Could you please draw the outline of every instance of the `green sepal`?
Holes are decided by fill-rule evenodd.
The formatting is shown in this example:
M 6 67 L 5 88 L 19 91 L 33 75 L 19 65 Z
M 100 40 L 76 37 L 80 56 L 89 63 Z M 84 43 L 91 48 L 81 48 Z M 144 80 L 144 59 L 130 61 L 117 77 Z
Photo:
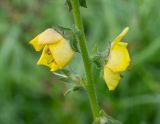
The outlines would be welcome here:
M 61 34 L 62 34 L 65 39 L 69 39 L 73 34 L 73 32 L 71 28 L 59 25 L 56 25 L 54 29 Z
M 74 86 L 67 90 L 64 94 L 64 96 L 68 95 L 69 93 L 77 91 L 83 88 L 79 85 L 75 85 L 77 86 Z
M 93 123 L 94 124 L 98 124 L 96 123 L 101 124 L 123 124 L 121 122 L 115 119 L 107 114 L 106 114 L 102 109 L 99 113 L 100 116 L 97 118 L 96 119 Z
M 108 56 L 109 50 L 107 50 L 100 52 L 98 49 L 97 45 L 96 43 L 92 51 L 92 58 L 91 56 L 92 61 L 97 67 L 98 68 L 103 68 L 106 62 Z
M 74 83 L 79 84 L 81 85 L 81 81 L 82 81 L 80 76 L 78 74 L 74 74 L 76 73 L 74 72 L 70 69 L 69 68 L 67 69 L 62 69 L 58 71 L 53 73 L 56 77 L 57 79 L 66 83 L 68 83 L 73 84 L 71 83 L 76 84 Z
M 95 63 L 98 68 L 100 68 L 104 66 L 105 62 L 104 58 L 103 58 L 102 54 L 96 54 L 93 59 L 92 59 L 94 63 Z
M 58 28 L 62 31 L 71 31 L 72 29 L 68 27 L 60 26 L 62 25 L 57 25 L 57 29 Z
M 99 45 L 95 44 L 92 50 L 92 57 L 96 55 L 98 51 L 98 46 Z
M 71 27 L 73 28 L 66 27 L 59 25 L 57 25 L 55 29 L 57 30 L 55 31 L 61 32 L 59 33 L 63 34 L 64 38 L 70 41 L 70 44 L 72 48 L 75 52 L 80 52 L 79 48 L 78 47 L 78 42 L 76 36 L 77 38 L 79 34 L 79 30 L 74 26 Z
M 65 82 L 69 82 L 70 78 L 69 80 L 69 76 L 61 73 L 54 72 L 53 74 L 58 78 L 58 80 Z
M 78 42 L 76 38 L 74 36 L 70 41 L 71 46 L 72 48 L 75 52 L 79 52 L 80 54 L 80 51 L 78 47 Z

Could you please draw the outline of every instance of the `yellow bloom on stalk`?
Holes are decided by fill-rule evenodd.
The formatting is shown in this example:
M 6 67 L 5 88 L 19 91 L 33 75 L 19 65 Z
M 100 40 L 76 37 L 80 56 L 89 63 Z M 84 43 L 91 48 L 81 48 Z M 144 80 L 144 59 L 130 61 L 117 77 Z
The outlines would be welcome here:
M 49 67 L 52 70 L 50 71 L 55 71 L 62 68 L 68 64 L 72 58 L 74 54 L 74 52 L 70 46 L 70 45 L 67 40 L 63 38 L 63 36 L 54 30 L 55 29 L 50 28 L 48 29 L 47 29 L 43 32 L 38 35 L 32 40 L 31 39 L 30 44 L 34 47 L 36 51 L 39 51 L 43 49 L 42 54 L 40 58 L 37 63 L 38 64 L 44 65 Z
M 104 79 L 109 89 L 110 90 L 114 90 L 117 86 L 121 78 L 120 75 L 120 73 L 126 70 L 130 63 L 130 58 L 129 53 L 127 47 L 128 43 L 122 42 L 121 41 L 124 36 L 125 36 L 129 29 L 127 26 L 114 40 L 111 45 L 111 48 L 110 48 L 108 60 L 104 68 Z

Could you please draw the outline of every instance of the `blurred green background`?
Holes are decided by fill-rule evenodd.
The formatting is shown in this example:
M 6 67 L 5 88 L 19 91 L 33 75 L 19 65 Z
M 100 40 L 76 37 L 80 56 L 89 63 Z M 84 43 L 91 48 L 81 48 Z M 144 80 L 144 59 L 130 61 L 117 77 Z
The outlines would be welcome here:
M 41 53 L 36 53 L 28 43 L 33 37 L 47 28 L 59 25 L 70 27 L 73 23 L 72 15 L 67 11 L 67 7 L 64 3 L 64 0 L 0 0 L 0 124 L 92 124 L 92 116 L 87 96 L 85 92 L 83 91 L 71 93 L 66 96 L 64 96 L 65 91 L 70 87 L 69 83 L 60 82 L 46 67 L 35 65 Z M 96 68 L 94 70 L 94 74 L 96 86 L 96 90 L 100 106 L 106 112 L 113 117 L 119 120 L 124 124 L 160 124 L 160 29 L 160 15 L 159 10 L 160 0 L 87 0 L 88 9 L 81 8 L 87 41 L 90 53 L 95 43 L 97 43 L 99 51 L 104 51 L 110 43 L 121 31 L 125 26 L 129 26 L 130 30 L 125 39 L 129 44 L 129 50 L 131 55 L 132 61 L 131 65 L 127 72 L 123 74 L 124 77 L 118 87 L 114 92 L 109 92 L 105 83 L 100 76 L 100 70 Z M 78 53 L 68 68 L 72 69 L 76 73 L 80 75 L 84 75 L 81 57 Z

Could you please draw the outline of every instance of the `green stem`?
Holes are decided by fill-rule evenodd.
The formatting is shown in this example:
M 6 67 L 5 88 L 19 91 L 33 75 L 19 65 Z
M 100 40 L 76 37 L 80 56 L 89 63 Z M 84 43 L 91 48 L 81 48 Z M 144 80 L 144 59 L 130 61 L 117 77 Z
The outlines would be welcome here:
M 91 107 L 94 118 L 95 119 L 99 117 L 99 108 L 97 100 L 94 86 L 92 76 L 92 65 L 87 49 L 86 41 L 84 31 L 83 25 L 80 12 L 79 5 L 80 7 L 79 2 L 79 0 L 69 0 L 71 1 L 72 9 L 74 20 L 74 22 L 76 26 L 80 32 L 79 37 L 78 35 L 78 39 L 79 43 L 82 56 L 85 70 L 86 78 L 87 78 L 86 89 L 88 94 Z

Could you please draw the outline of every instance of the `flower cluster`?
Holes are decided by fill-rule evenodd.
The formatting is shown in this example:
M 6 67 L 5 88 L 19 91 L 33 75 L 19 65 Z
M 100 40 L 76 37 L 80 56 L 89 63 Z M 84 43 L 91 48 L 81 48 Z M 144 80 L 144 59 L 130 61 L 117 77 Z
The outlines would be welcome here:
M 130 63 L 130 58 L 129 53 L 127 47 L 128 43 L 122 42 L 121 41 L 124 36 L 125 36 L 129 29 L 127 26 L 114 40 L 111 45 L 111 48 L 110 48 L 108 60 L 104 68 L 104 79 L 109 89 L 110 90 L 114 90 L 117 86 L 121 78 L 120 74 L 126 70 Z
M 66 39 L 60 34 L 53 29 L 52 28 L 48 28 L 50 29 L 47 29 L 43 32 L 38 35 L 32 40 L 31 39 L 30 44 L 34 47 L 36 51 L 41 51 L 39 50 L 43 49 L 42 54 L 40 58 L 37 63 L 37 64 L 41 64 L 49 67 L 51 71 L 55 71 L 62 68 L 68 64 L 72 58 L 74 54 L 74 52 L 70 46 L 70 45 Z
M 67 40 L 60 34 L 53 29 L 52 28 L 48 28 L 50 29 L 47 29 L 43 32 L 38 35 L 32 40 L 31 39 L 30 44 L 34 47 L 36 51 L 41 51 L 43 48 L 42 54 L 39 60 L 38 60 L 37 64 L 41 64 L 49 67 L 51 71 L 55 71 L 61 69 L 67 65 L 73 57 L 74 53 L 74 52 L 71 47 Z M 129 65 L 130 63 L 130 58 L 129 53 L 127 47 L 128 43 L 122 42 L 121 41 L 124 36 L 125 36 L 129 29 L 127 26 L 114 40 L 111 45 L 111 47 L 109 53 L 108 60 L 104 67 L 104 79 L 109 89 L 110 90 L 114 90 L 117 86 L 121 78 L 121 73 L 125 71 Z

